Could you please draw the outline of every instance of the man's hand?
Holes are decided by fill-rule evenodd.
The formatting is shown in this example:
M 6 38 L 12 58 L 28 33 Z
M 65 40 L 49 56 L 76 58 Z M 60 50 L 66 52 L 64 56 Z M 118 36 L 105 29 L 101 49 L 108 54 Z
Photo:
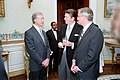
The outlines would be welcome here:
M 59 42 L 58 45 L 59 48 L 63 48 L 63 43 L 61 42 Z
M 71 71 L 74 73 L 75 73 L 74 70 L 75 65 L 76 67 L 76 62 L 74 58 L 72 61 Z
M 79 66 L 74 66 L 72 70 L 73 73 L 77 73 L 81 70 L 77 67 Z
M 63 45 L 66 46 L 72 46 L 73 44 L 74 43 L 66 40 L 64 42 L 63 40 Z
M 46 59 L 42 62 L 42 66 L 46 68 L 49 64 L 49 59 L 48 58 Z

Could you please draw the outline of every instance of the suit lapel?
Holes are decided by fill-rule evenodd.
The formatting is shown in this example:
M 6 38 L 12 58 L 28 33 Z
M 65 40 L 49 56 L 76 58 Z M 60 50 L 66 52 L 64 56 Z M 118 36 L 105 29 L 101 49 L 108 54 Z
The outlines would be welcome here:
M 78 47 L 80 45 L 83 40 L 84 42 L 84 39 L 86 36 L 91 30 L 92 24 L 91 24 L 84 34 L 83 35 L 83 36 L 80 41 L 79 43 L 78 41 Z
M 78 43 L 78 45 L 81 41 L 81 39 L 80 38 L 83 31 L 82 29 L 79 34 Z
M 64 38 L 66 34 L 67 26 L 67 25 L 66 23 L 64 27 L 63 25 L 63 28 L 61 32 L 62 33 L 63 33 L 62 37 Z
M 57 42 L 59 38 L 59 31 L 57 29 Z
M 54 37 L 55 41 L 56 39 L 54 33 L 51 28 L 50 32 L 52 37 Z M 57 32 L 56 31 L 56 33 L 57 33 Z M 57 34 L 57 36 L 58 36 L 58 35 Z
M 43 42 L 46 47 L 47 41 L 46 33 L 43 31 L 42 30 L 44 38 L 45 42 L 46 43 Z
M 45 46 L 44 42 L 43 42 L 42 38 L 36 29 L 33 27 L 32 30 L 33 32 L 31 33 L 34 33 L 36 37 L 40 40 L 43 45 Z M 45 39 L 45 41 L 46 41 L 46 40 Z
M 73 28 L 69 37 L 69 40 L 70 42 L 73 37 L 71 36 L 75 36 L 74 35 L 76 31 L 75 29 L 77 25 L 76 26 L 76 22 Z

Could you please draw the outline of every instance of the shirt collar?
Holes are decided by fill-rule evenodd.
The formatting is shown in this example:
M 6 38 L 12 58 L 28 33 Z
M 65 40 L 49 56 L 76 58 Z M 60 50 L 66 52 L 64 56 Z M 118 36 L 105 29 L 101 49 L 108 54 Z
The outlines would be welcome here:
M 33 25 L 38 32 L 39 32 L 41 28 L 37 26 L 34 24 Z
M 75 23 L 74 21 L 74 23 L 70 25 L 68 23 L 67 27 L 68 26 L 72 28 L 74 27 Z
M 58 29 L 53 29 L 52 27 L 52 31 L 54 31 Z
M 89 23 L 85 26 L 83 28 L 83 32 L 85 32 L 89 27 L 92 23 L 91 21 L 90 23 Z

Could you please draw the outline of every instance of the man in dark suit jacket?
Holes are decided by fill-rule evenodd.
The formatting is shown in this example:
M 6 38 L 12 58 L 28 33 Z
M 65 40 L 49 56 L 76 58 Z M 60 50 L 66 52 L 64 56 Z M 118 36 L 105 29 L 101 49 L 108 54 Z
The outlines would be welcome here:
M 59 33 L 57 29 L 57 23 L 53 21 L 52 23 L 51 21 L 51 26 L 52 28 L 46 32 L 46 34 L 48 38 L 50 46 L 51 51 L 50 62 L 49 67 L 49 71 L 50 73 L 52 69 L 54 71 L 57 72 L 58 70 L 58 60 L 59 50 L 58 45 Z M 52 61 L 53 63 L 53 69 L 52 66 Z
M 0 39 L 0 80 L 8 80 L 7 74 L 4 66 L 4 62 L 2 56 L 2 54 L 1 54 L 3 51 L 2 45 L 2 41 Z
M 58 44 L 58 45 L 61 49 L 60 48 L 59 63 L 59 80 L 66 80 L 66 78 L 69 80 L 73 80 L 74 78 L 74 74 L 72 74 L 70 69 L 72 64 L 72 60 L 75 48 L 76 48 L 77 43 L 79 35 L 80 30 L 82 30 L 82 26 L 81 26 L 75 22 L 76 18 L 77 14 L 76 16 L 76 11 L 73 9 L 69 9 L 65 11 L 65 17 L 64 19 L 66 24 L 63 24 L 60 28 L 60 35 L 63 40 L 64 38 L 63 42 L 62 39 Z
M 47 80 L 47 68 L 49 64 L 50 53 L 50 49 L 48 40 L 46 34 L 41 28 L 44 24 L 44 17 L 42 13 L 41 12 L 37 12 L 32 15 L 33 26 L 25 32 L 25 44 L 27 51 L 30 56 L 29 65 L 30 72 L 29 77 L 30 80 Z
M 72 61 L 72 65 L 71 69 L 74 73 L 78 73 L 78 80 L 97 80 L 97 79 L 99 75 L 99 57 L 103 46 L 104 38 L 102 32 L 99 28 L 100 27 L 96 27 L 96 25 L 92 22 L 93 18 L 93 11 L 89 8 L 85 7 L 85 8 L 78 9 L 78 18 L 77 16 L 78 23 L 82 25 L 83 27 L 83 29 L 79 39 L 77 47 L 75 51 L 73 60 Z
M 2 53 L 1 55 L 2 51 L 2 48 L 0 48 L 0 80 L 8 80 L 8 78 L 5 70 L 4 63 L 2 57 Z

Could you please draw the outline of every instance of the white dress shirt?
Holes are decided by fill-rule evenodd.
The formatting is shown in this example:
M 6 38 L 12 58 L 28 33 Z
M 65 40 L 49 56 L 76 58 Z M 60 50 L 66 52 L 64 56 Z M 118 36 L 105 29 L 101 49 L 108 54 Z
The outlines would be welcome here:
M 42 32 L 42 28 L 37 26 L 34 24 L 33 25 L 40 35 L 44 43 L 45 43 L 44 36 Z
M 54 35 L 56 40 L 57 40 L 57 30 L 56 32 L 53 28 L 52 30 Z

